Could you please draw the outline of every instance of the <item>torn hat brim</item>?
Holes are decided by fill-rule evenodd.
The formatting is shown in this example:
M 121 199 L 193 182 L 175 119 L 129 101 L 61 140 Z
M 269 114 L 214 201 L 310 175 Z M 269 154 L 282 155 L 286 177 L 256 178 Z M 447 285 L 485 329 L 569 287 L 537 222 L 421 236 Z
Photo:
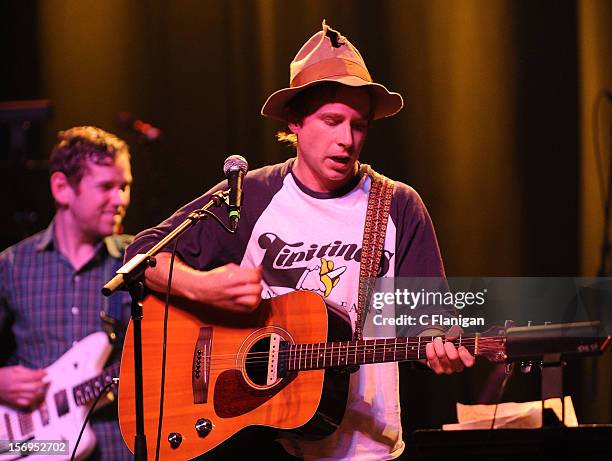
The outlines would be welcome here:
M 384 118 L 394 115 L 400 111 L 403 107 L 403 98 L 399 93 L 391 92 L 383 85 L 367 81 L 355 76 L 345 75 L 346 76 L 331 77 L 312 81 L 300 86 L 285 88 L 277 91 L 270 95 L 260 111 L 262 115 L 282 121 L 287 121 L 287 103 L 300 92 L 307 88 L 326 82 L 336 82 L 351 87 L 367 87 L 371 92 L 373 108 L 373 120 Z

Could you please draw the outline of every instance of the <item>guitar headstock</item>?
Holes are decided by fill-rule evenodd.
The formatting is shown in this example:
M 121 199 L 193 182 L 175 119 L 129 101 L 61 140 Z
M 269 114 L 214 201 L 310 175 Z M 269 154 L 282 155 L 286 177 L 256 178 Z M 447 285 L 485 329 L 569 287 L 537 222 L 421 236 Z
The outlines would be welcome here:
M 490 361 L 494 363 L 502 363 L 507 361 L 506 346 L 506 328 L 498 326 L 493 326 L 484 332 L 478 335 L 475 341 L 474 354 L 485 357 Z

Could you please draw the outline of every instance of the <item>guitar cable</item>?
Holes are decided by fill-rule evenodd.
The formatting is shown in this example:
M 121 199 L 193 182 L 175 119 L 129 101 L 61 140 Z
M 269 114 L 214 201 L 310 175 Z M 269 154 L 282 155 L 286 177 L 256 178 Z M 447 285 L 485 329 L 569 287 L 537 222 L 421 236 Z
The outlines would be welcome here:
M 491 432 L 494 428 L 498 407 L 501 402 L 506 387 L 510 377 L 513 373 L 514 369 L 514 363 L 511 363 L 509 371 L 505 373 L 505 375 L 500 387 L 499 392 L 495 405 L 491 425 L 489 429 Z
M 102 396 L 105 395 L 110 388 L 111 387 L 119 382 L 119 378 L 115 377 L 104 386 L 101 391 L 96 398 L 90 408 L 83 423 L 78 437 L 72 452 L 71 456 L 70 461 L 74 461 L 75 459 L 77 449 L 85 429 L 93 412 Z
M 162 348 L 161 378 L 160 389 L 160 401 L 157 434 L 156 442 L 155 461 L 159 461 L 159 460 L 162 426 L 164 406 L 166 361 L 167 351 L 167 332 L 168 322 L 169 302 L 174 263 L 176 254 L 178 241 L 180 240 L 180 235 L 174 242 L 173 249 L 170 261 L 168 279 L 164 307 L 163 337 Z
M 173 271 L 177 248 L 178 243 L 181 237 L 181 234 L 175 238 L 170 262 L 164 307 L 163 337 L 162 348 L 161 378 L 160 387 L 160 400 L 158 424 L 156 442 L 155 461 L 159 461 L 164 404 L 165 388 L 166 355 L 167 357 L 167 338 L 168 320 L 169 304 Z M 202 210 L 203 214 L 212 218 L 220 224 L 229 234 L 234 234 L 235 230 L 230 229 L 213 213 L 208 210 Z

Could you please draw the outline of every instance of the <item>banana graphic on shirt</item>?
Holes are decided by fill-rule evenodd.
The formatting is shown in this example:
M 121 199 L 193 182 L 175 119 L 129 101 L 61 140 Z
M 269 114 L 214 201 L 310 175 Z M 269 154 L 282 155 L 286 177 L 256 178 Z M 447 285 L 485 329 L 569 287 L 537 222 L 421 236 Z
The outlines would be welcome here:
M 340 279 L 340 275 L 346 271 L 346 266 L 341 267 L 335 270 L 333 261 L 321 258 L 321 264 L 319 272 L 320 279 L 323 284 L 325 288 L 324 295 L 325 297 L 329 296 L 333 288 L 339 283 Z
M 315 265 L 314 267 L 305 269 L 300 279 L 295 285 L 295 289 L 312 291 L 322 293 L 324 297 L 328 297 L 331 293 L 334 287 L 337 286 L 340 280 L 340 277 L 347 269 L 346 265 L 335 269 L 333 261 L 320 258 L 320 264 Z

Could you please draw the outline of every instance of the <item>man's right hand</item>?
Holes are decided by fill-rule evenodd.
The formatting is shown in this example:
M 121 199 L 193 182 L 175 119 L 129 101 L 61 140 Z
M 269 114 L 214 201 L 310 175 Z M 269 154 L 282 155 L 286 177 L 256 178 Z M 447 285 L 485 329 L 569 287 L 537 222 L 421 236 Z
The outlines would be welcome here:
M 43 379 L 46 374 L 45 369 L 34 370 L 18 365 L 0 368 L 0 400 L 5 403 L 13 407 L 24 409 L 30 409 L 34 407 L 43 400 L 47 386 Z
M 236 312 L 251 312 L 257 308 L 261 300 L 262 284 L 262 267 L 245 268 L 233 263 L 228 264 L 208 271 L 202 271 L 194 269 L 183 262 L 177 257 L 175 262 L 172 283 L 172 294 L 177 295 L 196 302 L 210 305 L 225 310 Z M 170 253 L 161 253 L 156 256 L 157 262 L 155 267 L 146 269 L 145 275 L 147 286 L 153 290 L 162 293 L 166 291 L 170 257 Z
M 231 263 L 206 272 L 202 272 L 202 283 L 199 284 L 200 292 L 197 298 L 202 299 L 209 303 L 226 310 L 248 313 L 256 309 L 261 301 L 262 281 L 262 267 L 250 268 L 244 268 L 232 263 Z

